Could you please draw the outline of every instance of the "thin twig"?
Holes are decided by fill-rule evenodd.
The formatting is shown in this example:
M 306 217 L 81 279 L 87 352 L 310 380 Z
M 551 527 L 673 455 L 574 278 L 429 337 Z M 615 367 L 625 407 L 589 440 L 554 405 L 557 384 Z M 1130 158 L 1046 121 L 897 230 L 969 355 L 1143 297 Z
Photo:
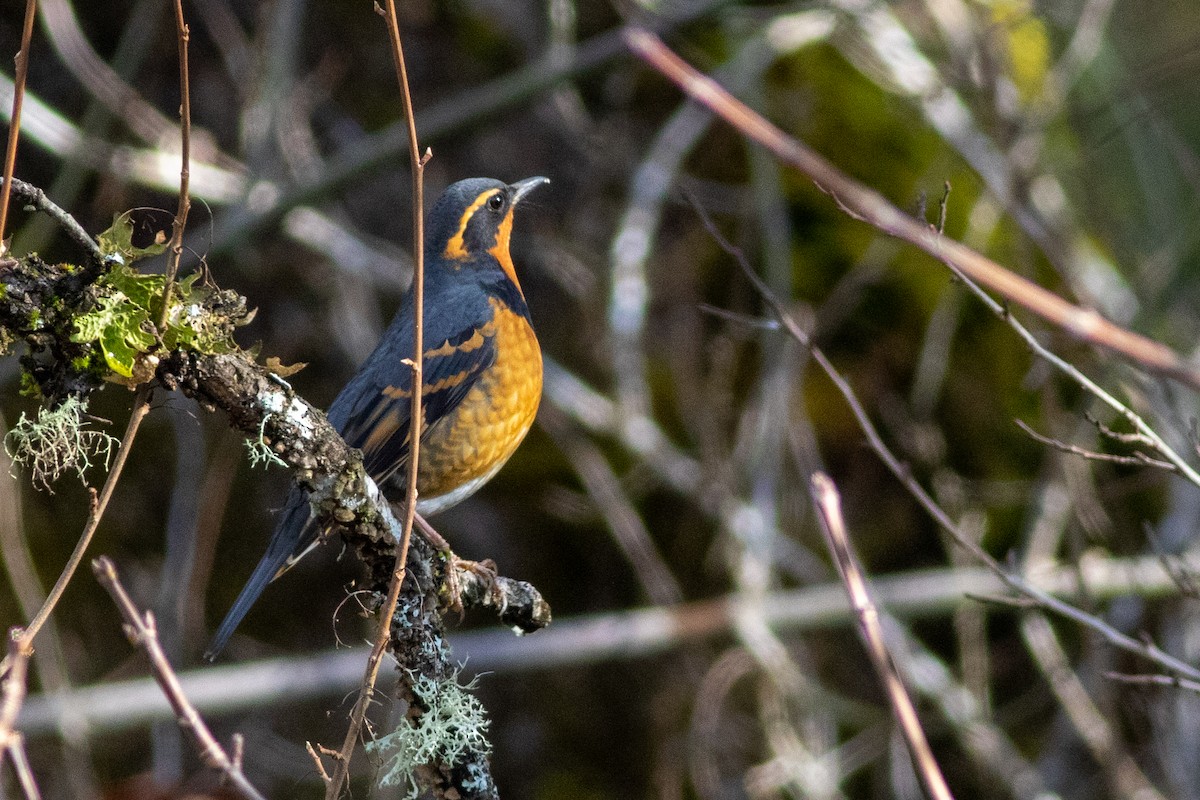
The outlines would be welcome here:
M 1095 452 L 1039 433 L 1022 420 L 1014 419 L 1015 424 L 1028 436 L 1038 442 L 1065 453 L 1079 456 L 1087 460 L 1099 461 L 1127 466 L 1147 466 L 1174 472 L 1178 472 L 1176 466 L 1169 462 L 1156 459 L 1139 452 L 1131 456 Z
M 871 599 L 866 580 L 848 538 L 841 511 L 839 495 L 833 482 L 826 474 L 817 472 L 812 476 L 810 489 L 822 526 L 822 530 L 856 616 L 859 632 L 875 670 L 880 678 L 914 763 L 914 768 L 928 795 L 935 800 L 952 800 L 952 796 L 929 745 L 911 700 L 888 651 L 879 619 L 879 612 Z
M 147 383 L 138 388 L 129 420 L 112 468 L 90 511 L 84 530 L 72 554 L 42 607 L 21 634 L 24 643 L 30 644 L 58 602 L 84 557 L 87 548 L 104 514 L 123 469 L 130 448 L 142 421 L 148 412 L 151 389 Z M 188 202 L 188 154 L 190 119 L 187 62 L 187 47 L 188 31 L 182 16 L 181 0 L 176 0 L 176 15 L 179 39 L 183 101 L 181 106 L 184 119 L 182 146 L 183 152 L 183 165 L 181 169 L 180 210 L 176 217 L 172 254 L 173 268 L 169 268 L 163 299 L 163 306 L 158 322 L 160 333 L 165 327 L 171 289 L 181 250 L 183 225 L 186 221 Z M 1 670 L 10 660 L 6 658 Z
M 1131 685 L 1154 686 L 1161 686 L 1185 689 L 1191 692 L 1200 694 L 1200 682 L 1171 675 L 1155 674 L 1131 674 L 1112 672 L 1106 672 L 1105 677 L 1114 681 Z
M 161 336 L 166 330 L 172 295 L 183 251 L 183 236 L 190 207 L 189 185 L 190 181 L 190 138 L 191 134 L 190 89 L 188 50 L 190 31 L 183 15 L 182 0 L 175 0 L 174 6 L 179 58 L 179 70 L 181 97 L 180 111 L 181 117 L 180 139 L 181 155 L 180 182 L 177 212 L 173 221 L 168 261 L 165 275 L 161 309 L 157 321 L 158 332 Z
M 414 349 L 411 366 L 413 371 L 405 516 L 394 569 L 386 600 L 379 612 L 379 627 L 367 665 L 358 698 L 351 712 L 349 725 L 332 776 L 326 783 L 326 800 L 336 800 L 348 779 L 350 762 L 368 709 L 374 694 L 374 689 L 390 637 L 392 623 L 407 569 L 407 562 L 417 500 L 417 481 L 420 444 L 423 423 L 422 404 L 422 385 L 424 278 L 423 167 L 431 154 L 421 155 L 418 142 L 410 88 L 394 0 L 386 0 L 386 8 L 379 11 L 385 18 L 407 126 L 413 198 L 413 257 Z
M 1105 424 L 1093 415 L 1085 412 L 1084 417 L 1090 423 L 1103 435 L 1119 443 L 1130 445 L 1142 444 L 1153 447 L 1154 442 L 1141 432 L 1123 432 L 1117 431 Z
M 321 757 L 316 748 L 310 741 L 305 741 L 306 750 L 314 764 L 315 769 L 325 785 L 329 786 L 332 780 L 325 768 Z M 324 753 L 326 748 L 321 748 Z
M 25 800 L 40 800 L 41 796 L 25 751 L 23 737 L 18 733 L 13 733 L 5 750 L 11 762 L 21 788 Z
M 27 693 L 27 677 L 29 660 L 32 654 L 32 648 L 28 642 L 21 638 L 19 629 L 12 629 L 9 634 L 9 647 L 8 660 L 10 667 L 0 686 L 0 748 L 8 747 L 15 735 L 14 727 Z
M 994 291 L 1019 304 L 1080 339 L 1116 352 L 1152 371 L 1163 374 L 1195 388 L 1200 388 L 1200 371 L 1163 344 L 1124 329 L 1101 317 L 1096 311 L 1075 306 L 1042 287 L 1010 271 L 965 245 L 941 235 L 935 228 L 898 209 L 877 192 L 850 178 L 813 150 L 764 119 L 715 82 L 686 63 L 649 30 L 632 26 L 623 31 L 627 45 L 639 56 L 697 101 L 707 106 L 748 137 L 761 144 L 808 176 L 850 216 L 867 222 L 879 230 L 914 245 Z
M 995 313 L 1005 319 L 1031 349 L 1130 422 L 1148 445 L 1153 447 L 1187 479 L 1200 488 L 1200 473 L 1176 453 L 1144 420 L 1068 362 L 1048 350 L 1010 313 L 978 286 L 982 284 L 1038 314 L 1084 340 L 1115 351 L 1153 370 L 1158 371 L 1200 389 L 1200 372 L 1163 345 L 1112 324 L 1093 311 L 1076 307 L 1049 291 L 1009 271 L 966 246 L 943 236 L 935 229 L 905 214 L 876 192 L 850 178 L 798 140 L 790 137 L 732 96 L 714 80 L 697 72 L 650 32 L 636 27 L 625 30 L 626 42 L 645 60 L 683 88 L 685 92 L 726 119 L 730 124 L 809 176 L 824 191 L 829 192 L 840 208 L 854 218 L 865 220 L 884 232 L 915 245 L 942 261 Z
M 985 290 L 953 264 L 946 264 L 971 292 L 1000 319 L 1007 323 L 1034 353 L 1117 413 L 1134 427 L 1135 433 L 1121 434 L 1106 428 L 1100 429 L 1117 441 L 1129 444 L 1141 443 L 1155 450 L 1174 466 L 1181 475 L 1200 489 L 1200 473 L 1179 454 L 1139 415 L 1103 388 L 1072 364 L 1048 349 L 1003 305 L 990 296 Z
M 0 187 L 0 257 L 8 254 L 4 241 L 13 175 L 20 132 L 21 115 L 27 76 L 33 26 L 37 8 L 37 0 L 27 0 L 22 35 L 21 48 L 16 57 L 15 64 L 14 92 L 9 133 L 4 161 L 3 183 Z
M 79 247 L 98 262 L 103 256 L 96 241 L 71 215 L 48 198 L 43 190 L 19 179 L 12 178 L 12 193 L 37 210 L 47 215 L 57 223 Z
M 218 742 L 184 692 L 179 680 L 168 660 L 158 638 L 154 619 L 152 613 L 141 614 L 121 583 L 113 563 L 105 556 L 92 562 L 93 570 L 99 581 L 113 599 L 125 622 L 125 632 L 131 643 L 145 651 L 149 659 L 154 676 L 171 706 L 182 730 L 191 734 L 199 748 L 199 754 L 206 765 L 219 771 L 222 776 L 239 795 L 250 800 L 265 800 L 264 796 L 247 780 L 238 761 L 229 756 Z

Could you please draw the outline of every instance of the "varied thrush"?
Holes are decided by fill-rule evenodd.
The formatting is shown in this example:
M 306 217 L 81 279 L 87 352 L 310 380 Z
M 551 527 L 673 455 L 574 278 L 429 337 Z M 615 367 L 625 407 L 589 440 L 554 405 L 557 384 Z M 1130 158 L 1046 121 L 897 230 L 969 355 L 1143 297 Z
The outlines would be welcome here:
M 539 405 L 542 383 L 542 357 L 509 250 L 515 206 L 531 191 L 549 181 L 536 176 L 510 185 L 477 177 L 453 184 L 445 191 L 426 218 L 425 233 L 424 336 L 422 407 L 424 419 L 418 464 L 418 512 L 426 516 L 447 509 L 470 496 L 497 473 L 529 431 Z M 407 363 L 414 351 L 414 305 L 410 289 L 381 341 L 331 405 L 327 416 L 349 445 L 361 449 L 366 471 L 391 499 L 402 502 L 406 488 L 413 372 Z M 217 631 L 205 658 L 214 659 L 268 583 L 291 567 L 321 540 L 318 525 L 311 519 L 306 491 L 293 486 L 264 556 Z

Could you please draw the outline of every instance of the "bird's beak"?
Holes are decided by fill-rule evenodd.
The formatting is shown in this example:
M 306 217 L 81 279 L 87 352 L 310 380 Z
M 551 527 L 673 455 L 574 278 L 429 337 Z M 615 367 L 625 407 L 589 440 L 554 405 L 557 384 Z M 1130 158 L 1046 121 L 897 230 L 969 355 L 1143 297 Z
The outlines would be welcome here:
M 519 181 L 509 186 L 511 203 L 515 206 L 529 193 L 540 186 L 551 183 L 548 178 L 540 176 L 536 176 Z

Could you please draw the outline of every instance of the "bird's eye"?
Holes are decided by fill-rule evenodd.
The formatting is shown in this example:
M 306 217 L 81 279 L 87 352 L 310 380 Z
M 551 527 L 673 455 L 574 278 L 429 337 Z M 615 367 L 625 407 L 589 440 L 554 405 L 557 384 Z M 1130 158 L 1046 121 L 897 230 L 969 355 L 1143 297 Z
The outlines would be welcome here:
M 504 196 L 500 193 L 496 193 L 489 198 L 487 202 L 488 208 L 493 211 L 498 211 L 504 206 Z

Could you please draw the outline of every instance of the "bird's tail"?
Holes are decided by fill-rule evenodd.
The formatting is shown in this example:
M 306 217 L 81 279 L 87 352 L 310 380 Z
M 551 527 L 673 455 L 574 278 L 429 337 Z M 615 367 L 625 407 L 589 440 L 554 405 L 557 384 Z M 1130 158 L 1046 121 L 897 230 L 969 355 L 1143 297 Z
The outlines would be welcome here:
M 318 527 L 310 517 L 307 493 L 293 486 L 266 552 L 222 622 L 204 655 L 206 661 L 213 661 L 224 648 L 237 627 L 269 583 L 289 569 L 318 543 Z

